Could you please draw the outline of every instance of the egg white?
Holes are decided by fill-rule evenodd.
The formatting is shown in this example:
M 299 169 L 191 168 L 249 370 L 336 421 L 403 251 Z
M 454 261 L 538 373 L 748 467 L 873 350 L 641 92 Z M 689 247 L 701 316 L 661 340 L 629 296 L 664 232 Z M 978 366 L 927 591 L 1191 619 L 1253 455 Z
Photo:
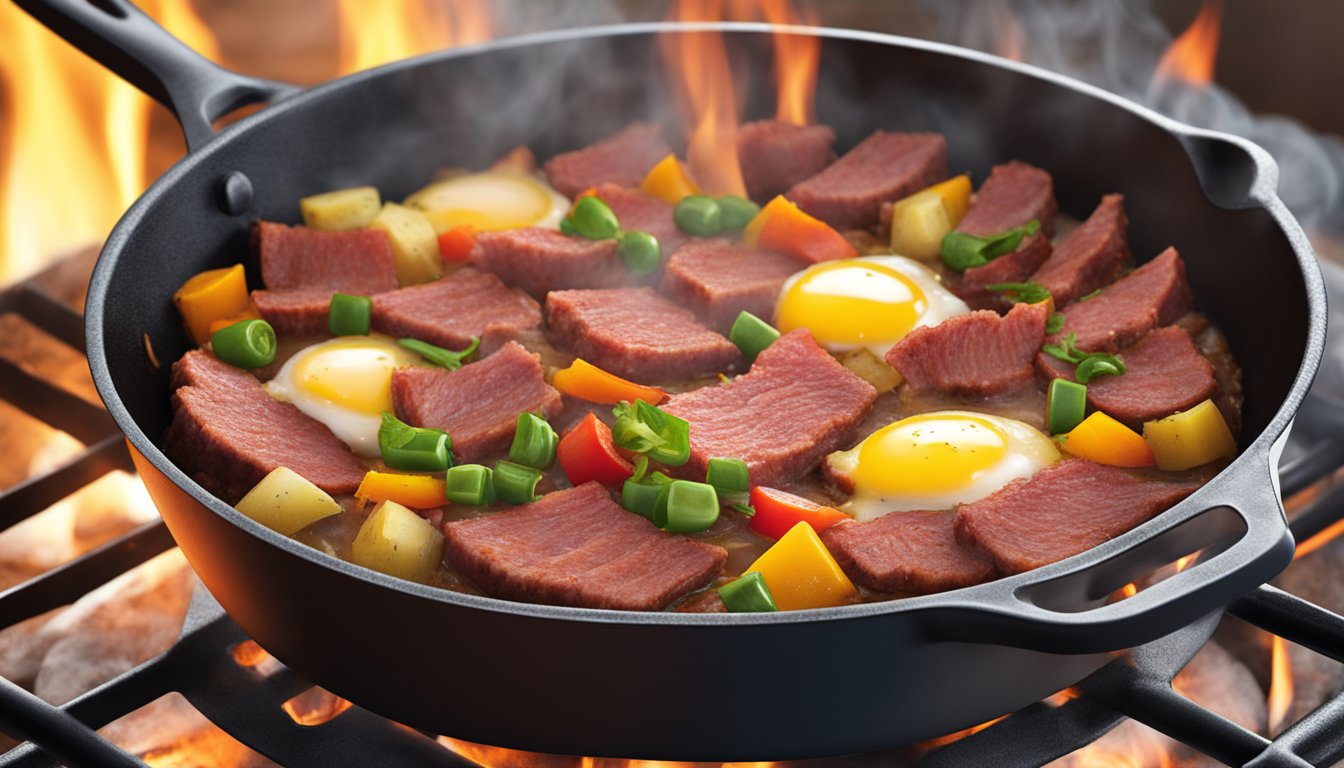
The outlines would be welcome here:
M 479 230 L 505 229 L 532 227 L 557 229 L 569 209 L 570 201 L 537 176 L 510 171 L 487 171 L 457 175 L 435 182 L 408 197 L 405 204 L 423 211 L 439 233 L 467 222 Z
M 835 477 L 854 484 L 853 496 L 840 508 L 860 521 L 872 520 L 892 512 L 928 509 L 951 509 L 957 505 L 985 498 L 1015 479 L 1028 477 L 1060 460 L 1060 453 L 1053 441 L 1038 430 L 1018 420 L 988 414 L 965 411 L 942 411 L 918 416 L 972 417 L 986 421 L 998 427 L 1007 439 L 1005 453 L 997 462 L 969 476 L 956 488 L 934 493 L 898 493 L 863 486 L 856 475 L 864 445 L 888 428 L 910 421 L 906 419 L 888 425 L 849 450 L 832 453 L 826 459 L 828 472 Z M 880 468 L 884 473 L 919 473 L 922 467 L 894 464 Z

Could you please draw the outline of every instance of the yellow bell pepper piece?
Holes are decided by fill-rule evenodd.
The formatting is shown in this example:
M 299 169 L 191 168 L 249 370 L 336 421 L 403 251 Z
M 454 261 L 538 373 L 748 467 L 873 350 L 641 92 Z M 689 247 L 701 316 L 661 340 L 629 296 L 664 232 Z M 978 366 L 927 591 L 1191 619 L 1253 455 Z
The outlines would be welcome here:
M 1155 462 L 1153 453 L 1144 438 L 1123 424 L 1103 412 L 1096 411 L 1066 435 L 1062 448 L 1075 457 L 1087 459 L 1098 463 L 1123 467 L 1142 467 L 1153 466 Z
M 231 267 L 204 271 L 187 280 L 174 295 L 174 301 L 192 336 L 199 346 L 210 339 L 209 329 L 213 322 L 240 314 L 251 307 L 243 266 L 238 264 Z
M 1143 436 L 1154 456 L 1158 467 L 1164 470 L 1183 470 L 1206 464 L 1217 459 L 1234 457 L 1237 450 L 1236 441 L 1221 412 L 1211 400 L 1205 400 L 1192 408 L 1162 419 L 1146 422 L 1143 427 Z
M 758 572 L 762 574 L 779 610 L 792 610 L 835 606 L 843 604 L 856 593 L 856 589 L 807 521 L 800 521 L 754 562 L 745 572 Z
M 641 183 L 640 190 L 646 194 L 664 201 L 675 206 L 684 197 L 701 194 L 702 190 L 690 176 L 686 167 L 673 154 L 669 154 L 655 165 L 647 174 Z
M 942 201 L 947 211 L 953 227 L 958 225 L 969 209 L 972 191 L 971 181 L 968 175 L 963 174 L 931 186 L 924 190 L 938 196 Z
M 413 475 L 368 471 L 355 493 L 356 498 L 362 501 L 372 501 L 376 502 L 391 501 L 415 509 L 429 509 L 447 506 L 449 502 L 445 494 L 445 479 L 422 475 Z

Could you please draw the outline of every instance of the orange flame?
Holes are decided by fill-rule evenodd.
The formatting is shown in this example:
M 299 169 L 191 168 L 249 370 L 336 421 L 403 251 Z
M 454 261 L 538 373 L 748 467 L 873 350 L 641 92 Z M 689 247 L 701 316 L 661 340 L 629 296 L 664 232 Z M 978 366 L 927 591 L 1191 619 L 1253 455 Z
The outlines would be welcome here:
M 717 32 L 699 31 L 661 37 L 660 42 L 663 56 L 678 86 L 680 101 L 692 127 L 689 134 L 687 158 L 693 175 L 707 192 L 717 195 L 729 194 L 746 195 L 737 149 L 737 109 L 731 69 L 722 35 Z M 669 19 L 681 21 L 717 20 L 724 18 L 724 0 L 678 0 L 670 8 Z
M 1341 519 L 1299 544 L 1294 555 L 1294 559 L 1300 558 L 1317 550 L 1344 534 L 1344 519 Z
M 1200 11 L 1190 26 L 1177 37 L 1161 58 L 1154 74 L 1156 80 L 1165 82 L 1175 78 L 1196 86 L 1205 86 L 1213 82 L 1215 66 L 1220 34 L 1223 8 L 1222 0 L 1205 0 Z
M 820 56 L 821 38 L 811 35 L 789 34 L 781 31 L 774 34 L 772 39 L 775 59 L 775 72 L 777 91 L 777 120 L 796 125 L 807 125 L 814 119 L 813 107 Z M 793 26 L 817 23 L 814 13 L 804 19 L 788 0 L 761 0 L 762 9 L 767 20 L 772 24 Z
M 340 74 L 346 74 L 445 48 L 490 40 L 492 34 L 491 16 L 486 0 L 402 0 L 398 2 L 369 3 L 364 0 L 337 0 L 341 31 Z
M 994 5 L 993 14 L 997 22 L 995 27 L 999 30 L 995 44 L 995 53 L 1000 56 L 1015 61 L 1024 61 L 1025 33 L 1022 25 L 1012 11 L 1005 5 Z
M 1268 716 L 1267 721 L 1270 736 L 1278 733 L 1291 709 L 1294 697 L 1294 687 L 1291 662 L 1284 639 L 1276 635 L 1272 637 L 1271 656 L 1271 681 L 1268 694 Z

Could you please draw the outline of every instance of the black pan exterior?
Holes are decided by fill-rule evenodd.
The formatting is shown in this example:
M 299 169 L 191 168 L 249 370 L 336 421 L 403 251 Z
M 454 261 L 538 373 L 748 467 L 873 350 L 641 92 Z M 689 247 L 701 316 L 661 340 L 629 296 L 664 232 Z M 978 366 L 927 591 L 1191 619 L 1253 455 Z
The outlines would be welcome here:
M 675 124 L 656 53 L 655 27 L 622 27 L 506 42 L 403 63 L 302 93 L 242 122 L 170 171 L 119 223 L 98 264 L 87 307 L 90 359 L 98 389 L 129 439 L 151 494 L 195 570 L 241 627 L 279 659 L 339 695 L 413 726 L 474 741 L 545 752 L 691 760 L 785 759 L 871 750 L 953 731 L 1028 704 L 1076 681 L 1121 649 L 1163 635 L 1270 577 L 1287 563 L 1293 551 L 1269 469 L 1279 440 L 1318 365 L 1324 334 L 1324 294 L 1309 246 L 1274 194 L 1274 168 L 1263 152 L 1238 141 L 1186 129 L 1085 86 L 959 49 L 872 35 L 825 31 L 817 119 L 835 125 L 845 147 L 875 129 L 938 130 L 948 134 L 951 166 L 982 178 L 992 163 L 1015 157 L 1052 171 L 1062 211 L 1082 218 L 1105 192 L 1125 193 L 1133 251 L 1143 261 L 1173 243 L 1181 249 L 1198 302 L 1227 335 L 1246 373 L 1244 450 L 1234 465 L 1194 496 L 1143 527 L 1066 562 L 980 587 L 906 601 L 775 615 L 645 615 L 524 605 L 428 589 L 360 569 L 273 534 L 213 498 L 173 466 L 155 446 L 168 424 L 167 367 L 188 345 L 169 297 L 187 276 L 246 258 L 248 225 L 254 218 L 297 220 L 297 198 L 344 185 L 375 184 L 394 200 L 425 184 L 438 166 L 480 166 L 517 143 L 530 143 L 540 156 L 583 144 L 639 118 Z M 1142 572 L 1204 546 L 1198 565 L 1131 600 L 1104 606 L 1107 595 Z M 220 184 L 236 172 L 250 179 L 256 198 L 250 210 L 232 217 L 220 208 Z M 727 26 L 729 49 L 768 63 L 769 38 L 761 27 Z M 749 94 L 773 93 L 768 66 L 758 64 Z M 150 364 L 147 342 L 164 367 Z

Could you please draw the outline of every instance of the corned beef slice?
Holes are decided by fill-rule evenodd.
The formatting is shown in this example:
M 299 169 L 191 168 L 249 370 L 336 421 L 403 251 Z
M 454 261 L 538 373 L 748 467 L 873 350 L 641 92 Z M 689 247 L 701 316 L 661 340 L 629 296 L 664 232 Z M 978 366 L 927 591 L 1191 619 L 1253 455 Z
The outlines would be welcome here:
M 740 359 L 740 353 L 732 342 L 700 324 L 693 314 L 647 287 L 637 288 L 551 292 L 547 297 L 546 310 L 549 333 L 556 345 L 597 366 L 619 376 L 643 382 L 656 382 L 714 374 L 726 370 Z
M 690 591 L 710 583 L 722 570 L 727 554 L 723 548 L 657 530 L 649 521 L 620 507 L 601 485 L 590 482 L 575 488 L 552 492 L 541 500 L 490 515 L 445 524 L 445 559 L 493 597 L 527 602 L 594 608 L 633 610 L 660 610 Z
M 374 229 L 361 229 L 337 232 L 316 230 L 260 220 L 255 226 L 254 237 L 260 260 L 263 281 L 267 289 L 274 291 L 304 288 L 324 288 L 337 291 L 367 295 L 398 288 L 391 245 L 386 232 Z
M 1098 464 L 1082 459 L 1069 459 L 1039 472 L 1034 476 L 1013 481 L 985 499 L 960 506 L 955 514 L 956 541 L 985 555 L 1005 574 L 1021 573 L 1075 555 L 1111 539 L 1148 520 L 1193 493 L 1218 471 L 1212 466 L 1180 473 L 1151 470 L 1136 471 Z
M 886 356 L 887 362 L 900 372 L 913 392 L 937 392 L 964 398 L 986 397 L 1011 391 L 1034 384 L 1033 362 L 1042 344 L 1049 312 L 1047 304 L 1016 304 L 1005 317 L 987 309 L 952 317 L 935 326 L 917 328 L 894 346 Z
M 836 524 L 822 533 L 821 538 L 840 566 L 853 581 L 872 591 L 926 594 L 959 588 L 985 582 L 995 577 L 996 572 L 991 564 L 957 544 L 953 531 L 954 512 L 949 511 L 923 511 L 892 512 L 870 522 Z
M 794 185 L 785 196 L 810 214 L 841 230 L 871 227 L 878 222 L 879 210 L 883 202 L 901 198 L 948 177 L 946 141 L 942 135 L 931 133 L 891 133 L 877 131 L 816 175 Z
M 572 198 L 585 190 L 608 182 L 636 188 L 652 166 L 672 151 L 662 137 L 661 127 L 650 123 L 633 123 L 622 130 L 583 149 L 557 155 L 542 165 L 549 184 L 563 194 Z
M 995 235 L 1023 225 L 1035 218 L 1047 236 L 1053 234 L 1057 205 L 1053 193 L 1052 178 L 1045 171 L 1017 161 L 995 166 L 977 192 L 968 211 L 956 228 L 959 232 L 982 237 Z
M 1119 353 L 1126 366 L 1126 373 L 1120 376 L 1101 376 L 1087 384 L 1087 399 L 1090 407 L 1104 412 L 1134 429 L 1141 429 L 1144 422 L 1165 417 L 1187 409 L 1215 395 L 1218 389 L 1213 367 L 1194 344 L 1185 330 L 1174 325 L 1151 332 Z M 1041 352 L 1036 363 L 1047 379 L 1062 377 L 1073 379 L 1073 366 Z
M 1113 282 L 1132 261 L 1126 231 L 1128 220 L 1124 211 L 1122 194 L 1106 195 L 1089 218 L 1060 242 L 1048 259 L 1029 279 L 1049 289 L 1057 308 L 1062 308 L 1078 298 Z
M 508 285 L 521 289 L 541 301 L 549 291 L 584 288 L 609 288 L 633 285 L 637 281 L 620 261 L 615 240 L 591 240 L 568 236 L 556 230 L 544 228 L 523 228 L 479 233 L 472 257 L 475 266 L 496 275 Z
M 328 288 L 299 288 L 279 291 L 263 290 L 252 291 L 252 300 L 262 318 L 272 326 L 278 335 L 284 336 L 329 334 L 328 318 L 331 298 L 334 291 Z
M 463 267 L 434 282 L 380 294 L 373 297 L 372 329 L 395 336 L 416 338 L 438 346 L 454 349 L 464 349 L 473 337 L 481 337 L 489 326 L 522 330 L 537 328 L 541 320 L 540 305 L 523 292 L 506 286 L 493 274 L 468 267 Z
M 744 124 L 738 128 L 737 139 L 739 159 L 748 197 L 763 204 L 770 199 L 785 192 L 796 184 L 819 173 L 837 158 L 834 151 L 835 131 L 828 126 L 818 124 L 802 126 L 776 120 L 762 120 Z
M 300 412 L 294 405 L 271 398 L 254 375 L 220 361 L 203 350 L 191 350 L 173 365 L 172 420 L 164 438 L 164 452 L 200 485 L 230 505 L 235 503 L 269 472 L 284 465 L 332 495 L 350 494 L 357 488 L 367 470 L 346 445 L 319 422 Z
M 1050 257 L 1052 248 L 1049 239 L 1039 232 L 1025 238 L 1016 251 L 999 257 L 982 266 L 967 269 L 952 286 L 959 297 L 974 307 L 983 308 L 1002 305 L 1007 301 L 1000 295 L 989 292 L 985 286 L 1001 283 L 1023 282 Z
M 645 194 L 638 189 L 608 183 L 597 187 L 597 196 L 610 207 L 617 218 L 622 229 L 629 231 L 635 230 L 647 232 L 657 238 L 664 256 L 670 255 L 691 239 L 678 228 L 673 218 L 673 206 L 659 199 Z
M 715 239 L 694 242 L 679 249 L 667 263 L 661 288 L 662 292 L 679 304 L 691 308 L 712 328 L 726 334 L 739 313 L 744 310 L 768 321 L 773 315 L 781 287 L 789 276 L 805 268 L 806 264 L 791 256 L 772 252 L 746 249 L 727 241 Z
M 514 342 L 509 342 L 490 356 L 454 371 L 416 366 L 395 369 L 392 379 L 393 402 L 397 416 L 411 425 L 445 430 L 451 438 L 455 455 L 459 463 L 473 462 L 506 451 L 512 439 L 518 414 L 531 411 L 549 419 L 561 409 L 561 395 L 545 381 L 543 369 L 536 355 Z
M 799 328 L 782 336 L 759 355 L 749 372 L 724 383 L 673 396 L 662 408 L 690 423 L 691 460 L 680 472 L 691 478 L 703 478 L 710 457 L 735 457 L 747 463 L 753 485 L 771 486 L 791 482 L 815 468 L 825 455 L 846 445 L 858 424 L 868 415 L 876 398 L 875 389 L 837 362 L 816 343 L 807 330 Z
M 1174 248 L 1169 248 L 1157 257 L 1115 283 L 1103 289 L 1099 295 L 1085 301 L 1077 301 L 1061 310 L 1065 320 L 1061 331 L 1046 340 L 1053 344 L 1071 332 L 1075 334 L 1077 347 L 1087 351 L 1114 351 L 1133 342 L 1154 328 L 1171 324 L 1191 310 L 1193 305 L 1183 263 Z

